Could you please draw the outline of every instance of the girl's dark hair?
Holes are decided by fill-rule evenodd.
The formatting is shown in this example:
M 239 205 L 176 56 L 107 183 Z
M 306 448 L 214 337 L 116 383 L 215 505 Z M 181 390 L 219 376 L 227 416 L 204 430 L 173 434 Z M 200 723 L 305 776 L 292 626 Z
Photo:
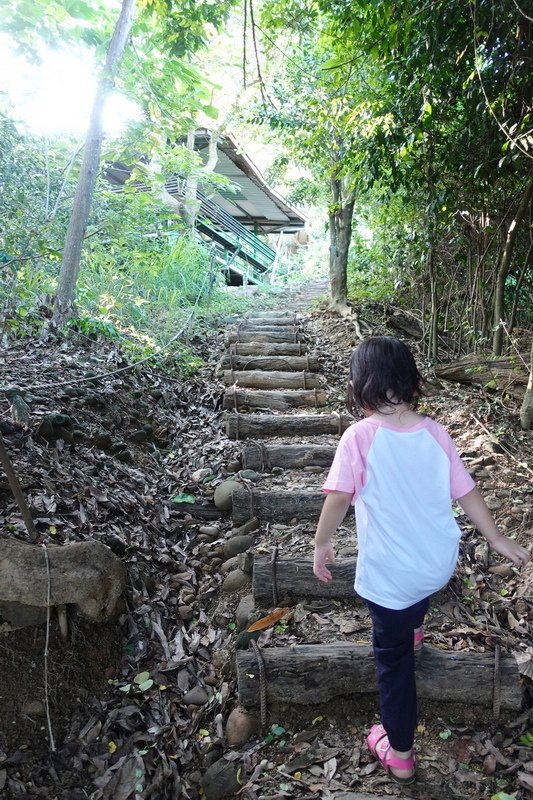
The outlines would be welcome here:
M 423 393 L 423 379 L 417 367 L 412 353 L 404 343 L 393 337 L 381 336 L 365 339 L 353 352 L 350 364 L 350 380 L 347 393 L 347 407 L 350 413 L 355 415 L 357 410 L 365 410 L 376 411 L 383 406 L 404 403 L 416 408 L 419 398 Z

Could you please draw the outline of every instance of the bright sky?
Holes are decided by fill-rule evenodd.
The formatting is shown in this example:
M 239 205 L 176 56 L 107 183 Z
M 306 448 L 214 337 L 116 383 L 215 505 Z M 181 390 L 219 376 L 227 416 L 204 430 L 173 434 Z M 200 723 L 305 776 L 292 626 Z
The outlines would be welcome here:
M 65 50 L 47 50 L 42 52 L 42 64 L 31 64 L 14 54 L 7 37 L 0 36 L 0 73 L 2 77 L 0 90 L 12 108 L 15 117 L 23 122 L 33 134 L 50 136 L 65 133 L 81 137 L 86 132 L 96 84 L 95 71 L 90 52 L 83 53 Z M 137 107 L 130 101 L 118 93 L 109 95 L 104 114 L 104 127 L 107 135 L 116 136 L 122 131 L 129 120 L 137 118 L 139 114 Z

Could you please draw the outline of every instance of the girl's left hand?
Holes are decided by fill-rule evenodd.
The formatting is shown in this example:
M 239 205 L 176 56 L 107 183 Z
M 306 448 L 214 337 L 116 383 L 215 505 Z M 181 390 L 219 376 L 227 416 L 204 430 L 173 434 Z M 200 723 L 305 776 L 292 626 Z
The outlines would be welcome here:
M 525 566 L 531 560 L 531 553 L 526 549 L 513 540 L 501 535 L 500 537 L 491 543 L 492 548 L 497 552 L 512 562 L 519 567 Z
M 332 579 L 332 575 L 329 569 L 325 565 L 328 563 L 335 563 L 335 553 L 331 541 L 324 544 L 315 544 L 313 572 L 318 579 L 323 582 L 328 582 Z

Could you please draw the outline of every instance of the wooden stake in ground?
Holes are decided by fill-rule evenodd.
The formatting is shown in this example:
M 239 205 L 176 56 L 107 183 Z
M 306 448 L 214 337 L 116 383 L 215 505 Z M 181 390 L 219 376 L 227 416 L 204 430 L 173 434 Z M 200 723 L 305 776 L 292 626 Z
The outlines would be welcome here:
M 38 534 L 34 524 L 32 516 L 23 494 L 17 477 L 6 449 L 2 435 L 0 433 L 0 462 L 5 473 L 10 487 L 21 514 L 31 542 L 36 542 Z

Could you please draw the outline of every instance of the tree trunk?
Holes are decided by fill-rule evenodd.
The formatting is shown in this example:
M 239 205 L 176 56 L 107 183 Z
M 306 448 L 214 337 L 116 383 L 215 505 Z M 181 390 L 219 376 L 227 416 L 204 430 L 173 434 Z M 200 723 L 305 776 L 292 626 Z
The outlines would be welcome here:
M 504 331 L 502 325 L 505 315 L 505 282 L 510 270 L 510 266 L 519 227 L 533 195 L 533 173 L 531 173 L 526 187 L 521 199 L 514 218 L 509 225 L 504 247 L 498 268 L 496 279 L 493 308 L 493 322 L 494 326 L 493 343 L 493 351 L 496 356 L 501 355 L 503 348 L 503 337 Z
M 102 113 L 106 96 L 114 84 L 114 76 L 129 36 L 135 15 L 135 0 L 122 0 L 121 10 L 107 53 L 104 68 L 97 88 L 86 138 L 83 157 L 71 214 L 64 245 L 62 263 L 59 276 L 54 317 L 55 324 L 61 326 L 71 313 L 79 270 L 84 236 L 86 231 L 98 169 L 103 138 Z
M 262 521 L 285 523 L 293 518 L 312 520 L 318 520 L 326 496 L 320 490 L 316 492 L 296 490 L 287 491 L 282 489 L 275 491 L 261 490 L 247 486 L 234 489 L 233 495 L 232 518 L 235 525 L 242 525 L 255 516 Z
M 330 254 L 329 265 L 331 301 L 334 308 L 343 313 L 347 308 L 347 269 L 348 255 L 352 233 L 352 222 L 355 200 L 350 194 L 347 198 L 343 198 L 341 180 L 337 178 L 331 178 L 332 202 L 329 214 L 330 240 Z
M 322 377 L 318 374 L 305 371 L 295 372 L 273 371 L 244 371 L 224 370 L 222 373 L 222 379 L 226 386 L 231 386 L 236 383 L 241 387 L 264 389 L 277 389 L 281 388 L 290 389 L 317 389 L 322 388 L 324 382 Z
M 251 341 L 253 342 L 243 342 L 230 345 L 229 352 L 238 355 L 262 355 L 266 356 L 287 355 L 301 355 L 306 353 L 307 349 L 306 345 L 300 342 L 296 343 L 274 343 Z
M 363 644 L 335 643 L 319 645 L 294 645 L 278 648 L 261 648 L 265 668 L 267 701 L 294 705 L 325 704 L 335 697 L 377 692 L 372 647 Z M 494 691 L 494 655 L 490 653 L 448 652 L 426 646 L 416 662 L 417 693 L 420 698 L 436 701 L 462 703 L 470 709 L 474 706 L 492 708 Z M 237 669 L 239 700 L 246 707 L 259 705 L 260 689 L 259 671 L 255 654 L 250 650 L 237 651 Z M 517 663 L 512 655 L 501 655 L 499 689 L 502 709 L 519 711 L 523 700 L 523 695 Z
M 286 411 L 292 408 L 308 407 L 315 408 L 325 406 L 328 399 L 326 392 L 314 390 L 289 390 L 285 391 L 265 390 L 242 390 L 230 388 L 224 393 L 223 402 L 223 409 L 229 410 L 234 409 L 238 411 L 247 411 L 251 409 L 267 409 L 281 411 Z
M 356 558 L 341 559 L 329 566 L 333 579 L 327 583 L 320 582 L 313 573 L 313 559 L 280 559 L 273 563 L 270 557 L 255 556 L 253 568 L 253 594 L 256 605 L 271 606 L 274 602 L 274 587 L 276 591 L 276 605 L 283 605 L 291 600 L 309 597 L 334 598 L 361 602 L 355 593 L 354 584 Z
M 520 422 L 523 430 L 531 430 L 533 419 L 533 342 L 530 357 L 530 371 L 529 378 L 525 394 L 523 400 L 520 412 Z
M 315 357 L 303 356 L 264 356 L 260 355 L 248 356 L 240 356 L 231 354 L 227 354 L 222 357 L 217 369 L 226 370 L 230 369 L 237 370 L 265 370 L 288 371 L 293 372 L 305 370 L 312 372 L 319 372 L 319 362 Z
M 239 440 L 275 436 L 309 436 L 327 434 L 340 436 L 354 420 L 347 415 L 332 415 L 320 414 L 316 415 L 304 414 L 284 415 L 228 413 L 226 420 L 226 434 L 228 438 Z
M 271 469 L 275 467 L 282 467 L 286 469 L 301 469 L 312 466 L 320 469 L 324 469 L 331 466 L 335 453 L 335 446 L 300 444 L 263 445 L 258 443 L 250 443 L 241 450 L 241 461 L 243 468 L 256 470 Z

